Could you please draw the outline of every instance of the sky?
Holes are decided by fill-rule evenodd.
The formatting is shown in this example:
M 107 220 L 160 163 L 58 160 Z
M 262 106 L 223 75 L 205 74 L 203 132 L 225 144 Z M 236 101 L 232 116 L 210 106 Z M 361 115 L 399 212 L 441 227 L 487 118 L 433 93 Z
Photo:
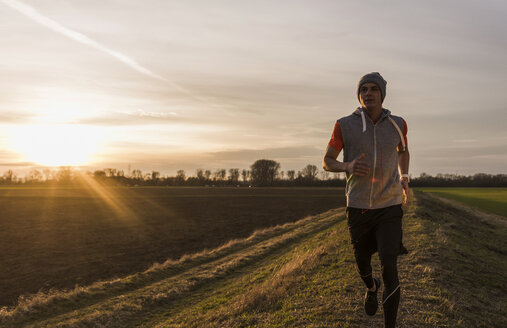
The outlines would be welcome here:
M 0 171 L 12 170 L 20 173 L 47 166 L 73 165 L 90 170 L 107 168 L 153 170 L 172 176 L 180 168 L 192 176 L 196 169 L 247 168 L 257 159 L 265 158 L 279 161 L 282 170 L 299 170 L 308 164 L 320 166 L 336 120 L 353 112 L 358 105 L 356 88 L 359 78 L 368 72 L 379 71 L 387 81 L 387 95 L 383 106 L 407 121 L 411 175 L 446 173 L 507 173 L 507 19 L 507 3 L 503 1 L 396 1 L 360 0 L 356 1 L 286 0 L 229 1 L 37 0 L 0 0 Z

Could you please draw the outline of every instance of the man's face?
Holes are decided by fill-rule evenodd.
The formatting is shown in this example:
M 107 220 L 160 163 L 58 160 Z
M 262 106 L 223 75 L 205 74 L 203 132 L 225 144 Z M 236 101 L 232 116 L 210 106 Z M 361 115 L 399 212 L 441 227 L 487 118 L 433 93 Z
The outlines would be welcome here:
M 377 84 L 371 82 L 367 82 L 361 86 L 359 91 L 360 101 L 361 105 L 365 108 L 370 109 L 381 107 L 382 103 L 382 98 L 380 89 Z

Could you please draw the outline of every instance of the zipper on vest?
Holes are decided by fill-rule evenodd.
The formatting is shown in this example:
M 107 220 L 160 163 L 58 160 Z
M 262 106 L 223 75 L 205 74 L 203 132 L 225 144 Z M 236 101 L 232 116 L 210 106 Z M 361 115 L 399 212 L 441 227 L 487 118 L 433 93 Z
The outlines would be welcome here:
M 376 160 L 377 151 L 376 142 L 376 124 L 373 124 L 374 130 L 374 156 L 373 171 L 373 175 L 371 181 L 370 199 L 369 200 L 370 204 L 369 207 L 371 208 L 373 205 L 373 193 L 375 176 Z

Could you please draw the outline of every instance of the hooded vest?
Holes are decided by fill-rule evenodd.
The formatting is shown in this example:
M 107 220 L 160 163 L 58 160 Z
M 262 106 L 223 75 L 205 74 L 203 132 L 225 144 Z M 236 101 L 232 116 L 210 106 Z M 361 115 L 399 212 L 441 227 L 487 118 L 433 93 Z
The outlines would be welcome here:
M 392 115 L 389 110 L 383 108 L 382 113 L 375 125 L 361 107 L 349 115 L 338 120 L 341 128 L 343 142 L 344 162 L 350 162 L 364 153 L 366 157 L 362 160 L 370 165 L 370 172 L 364 176 L 358 176 L 347 173 L 346 194 L 348 207 L 367 209 L 376 209 L 401 204 L 403 195 L 398 167 L 398 153 L 397 148 L 400 143 L 405 150 L 406 146 L 402 132 L 404 125 L 404 120 L 400 117 Z

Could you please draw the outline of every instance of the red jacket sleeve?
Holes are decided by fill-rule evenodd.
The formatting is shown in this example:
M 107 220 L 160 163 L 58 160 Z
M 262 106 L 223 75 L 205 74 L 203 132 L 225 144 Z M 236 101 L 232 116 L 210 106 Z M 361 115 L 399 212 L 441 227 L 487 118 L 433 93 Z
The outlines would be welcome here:
M 328 144 L 329 146 L 333 147 L 336 151 L 341 151 L 343 147 L 343 141 L 341 129 L 339 122 L 336 122 L 331 138 Z
M 405 143 L 405 144 L 408 148 L 407 133 L 407 125 L 404 119 L 403 118 L 403 122 L 404 124 L 402 132 Z M 398 146 L 401 150 L 402 147 L 402 143 L 400 142 Z

